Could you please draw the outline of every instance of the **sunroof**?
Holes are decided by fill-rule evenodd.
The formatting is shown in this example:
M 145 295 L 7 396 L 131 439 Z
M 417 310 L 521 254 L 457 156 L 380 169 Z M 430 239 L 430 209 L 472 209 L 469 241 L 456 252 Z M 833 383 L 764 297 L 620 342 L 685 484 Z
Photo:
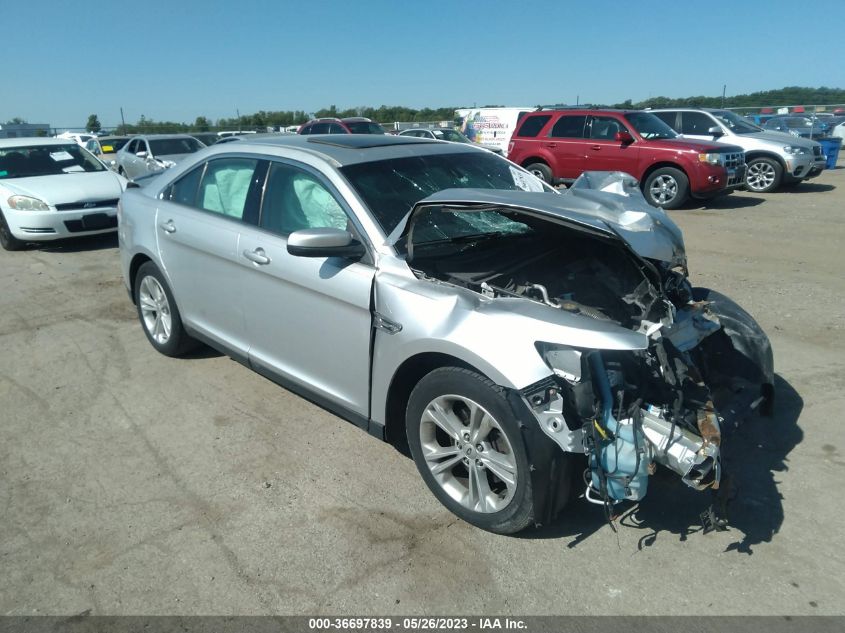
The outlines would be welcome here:
M 373 134 L 332 134 L 330 135 L 315 135 L 308 138 L 309 142 L 353 149 L 361 149 L 381 147 L 397 145 L 406 145 L 424 143 L 431 143 L 436 141 L 405 136 L 401 136 Z

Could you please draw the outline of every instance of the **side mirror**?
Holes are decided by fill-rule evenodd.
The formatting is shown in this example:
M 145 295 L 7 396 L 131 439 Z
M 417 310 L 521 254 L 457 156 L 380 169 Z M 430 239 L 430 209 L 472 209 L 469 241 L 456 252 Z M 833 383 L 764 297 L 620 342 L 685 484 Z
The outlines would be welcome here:
M 365 254 L 365 247 L 353 237 L 347 230 L 326 227 L 318 228 L 304 229 L 292 232 L 288 237 L 287 244 L 287 250 L 290 255 L 305 257 L 339 257 L 351 259 L 358 259 Z
M 147 153 L 146 151 L 138 151 L 140 152 L 136 152 L 136 156 L 140 158 L 146 158 L 148 154 Z
M 708 129 L 708 134 L 709 134 L 715 138 L 721 137 L 725 135 L 722 129 L 718 126 L 713 126 L 709 128 Z
M 617 131 L 614 137 L 614 141 L 621 142 L 627 144 L 632 143 L 634 140 L 632 136 L 629 132 L 625 131 Z

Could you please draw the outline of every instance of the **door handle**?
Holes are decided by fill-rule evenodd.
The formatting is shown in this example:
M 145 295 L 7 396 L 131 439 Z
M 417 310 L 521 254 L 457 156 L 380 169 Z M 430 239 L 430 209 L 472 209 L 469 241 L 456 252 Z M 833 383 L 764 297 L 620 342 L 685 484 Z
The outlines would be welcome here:
M 264 249 L 259 247 L 252 251 L 248 250 L 243 250 L 243 256 L 254 263 L 260 265 L 266 265 L 271 263 L 271 259 L 266 255 Z
M 553 142 L 549 143 L 546 143 L 546 147 L 552 149 L 556 148 L 557 144 Z
M 595 151 L 597 151 L 601 150 L 601 146 L 599 145 L 593 145 L 591 149 Z
M 160 228 L 165 232 L 171 234 L 176 232 L 176 227 L 172 219 L 160 224 Z

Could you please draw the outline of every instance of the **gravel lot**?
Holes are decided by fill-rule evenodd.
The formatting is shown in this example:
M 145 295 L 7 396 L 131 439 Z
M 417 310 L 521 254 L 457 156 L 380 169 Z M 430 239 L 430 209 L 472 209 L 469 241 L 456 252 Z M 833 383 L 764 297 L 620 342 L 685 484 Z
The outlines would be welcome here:
M 764 196 L 743 192 L 671 214 L 685 230 L 693 281 L 733 296 L 758 319 L 773 341 L 778 379 L 778 409 L 774 419 L 751 419 L 735 438 L 732 456 L 740 493 L 731 506 L 732 527 L 728 532 L 701 534 L 697 515 L 710 503 L 707 495 L 691 492 L 673 477 L 655 477 L 642 506 L 629 508 L 614 534 L 598 508 L 577 499 L 555 524 L 516 539 L 488 534 L 458 521 L 429 494 L 410 458 L 209 349 L 183 361 L 159 356 L 146 341 L 121 281 L 115 238 L 87 239 L 0 256 L 0 614 L 346 614 L 845 614 L 845 534 L 837 491 L 845 470 L 845 432 L 840 407 L 845 407 L 845 170 L 842 166 L 794 189 Z

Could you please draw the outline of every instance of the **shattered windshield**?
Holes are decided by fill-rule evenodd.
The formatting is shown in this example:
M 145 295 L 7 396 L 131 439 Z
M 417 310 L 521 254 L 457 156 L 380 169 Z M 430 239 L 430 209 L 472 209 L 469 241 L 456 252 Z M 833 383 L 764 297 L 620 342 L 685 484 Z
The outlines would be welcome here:
M 543 191 L 542 183 L 533 176 L 514 167 L 505 160 L 491 153 L 481 152 L 467 152 L 416 156 L 348 165 L 340 170 L 366 204 L 386 235 L 390 234 L 415 203 L 437 192 L 451 188 L 468 188 Z

